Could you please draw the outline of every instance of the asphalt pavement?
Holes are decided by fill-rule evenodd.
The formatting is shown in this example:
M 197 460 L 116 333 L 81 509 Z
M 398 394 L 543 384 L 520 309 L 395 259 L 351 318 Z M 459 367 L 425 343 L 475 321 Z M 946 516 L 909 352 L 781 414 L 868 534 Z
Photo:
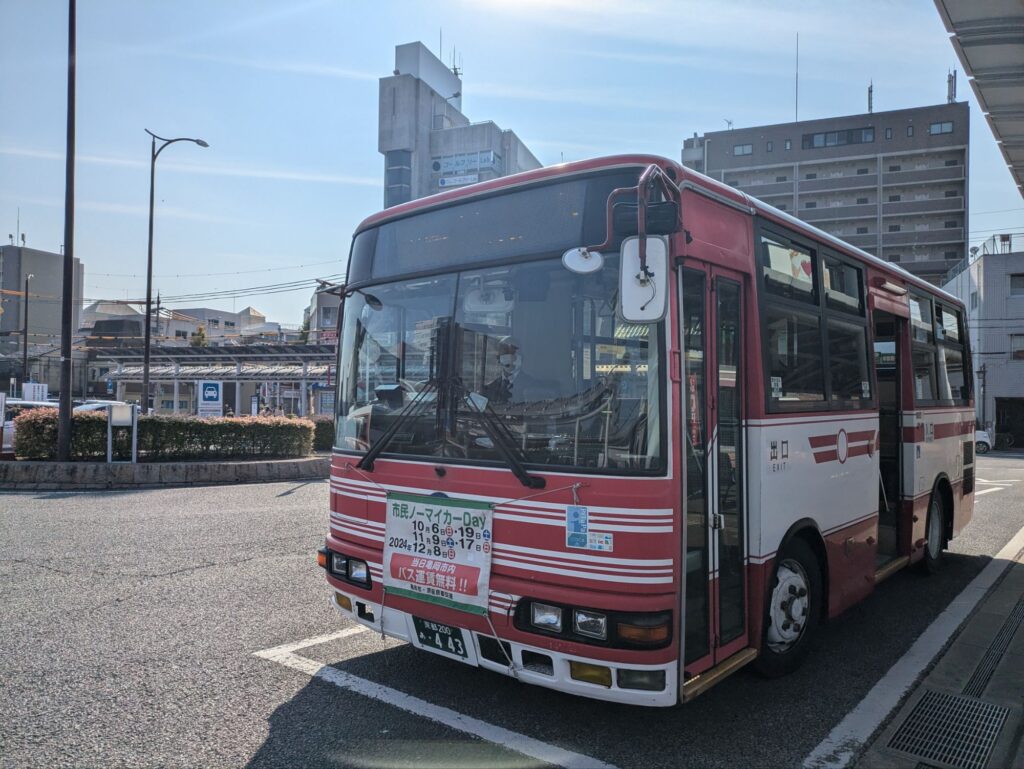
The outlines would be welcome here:
M 0 493 L 0 766 L 202 766 L 517 767 L 543 764 L 537 755 L 621 766 L 753 767 L 798 766 L 1024 524 L 1024 458 L 992 454 L 979 459 L 979 495 L 974 521 L 954 543 L 944 571 L 930 578 L 909 570 L 883 583 L 872 597 L 823 627 L 807 664 L 790 677 L 769 682 L 744 669 L 685 707 L 652 710 L 611 705 L 539 689 L 353 629 L 328 606 L 329 592 L 313 556 L 327 529 L 327 482 L 113 492 Z M 275 661 L 257 653 L 284 645 L 291 647 Z M 532 755 L 513 749 L 538 744 Z

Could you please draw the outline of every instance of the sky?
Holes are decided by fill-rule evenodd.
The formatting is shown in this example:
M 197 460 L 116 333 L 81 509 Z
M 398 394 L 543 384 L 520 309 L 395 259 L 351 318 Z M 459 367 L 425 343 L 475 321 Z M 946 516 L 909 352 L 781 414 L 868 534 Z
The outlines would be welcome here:
M 941 103 L 946 99 L 946 73 L 960 66 L 931 0 L 850 0 L 769 2 L 664 0 L 399 0 L 371 3 L 352 0 L 174 0 L 81 0 L 78 4 L 77 138 L 75 254 L 86 264 L 85 299 L 136 299 L 144 296 L 150 149 L 147 128 L 164 137 L 201 137 L 209 149 L 183 142 L 167 147 L 157 163 L 154 288 L 170 307 L 209 306 L 230 310 L 252 305 L 277 322 L 299 324 L 311 291 L 256 288 L 318 277 L 337 280 L 344 272 L 351 233 L 362 219 L 383 207 L 383 158 L 376 149 L 378 80 L 394 68 L 394 45 L 420 40 L 449 63 L 453 53 L 463 69 L 463 111 L 472 121 L 489 120 L 516 132 L 543 164 L 628 152 L 650 152 L 678 160 L 684 137 L 709 131 L 793 120 L 795 34 L 800 33 L 800 120 L 866 112 L 867 84 L 873 80 L 875 112 Z M 29 246 L 57 252 L 63 240 L 67 35 L 67 0 L 0 0 L 0 234 L 15 233 L 18 215 Z M 957 96 L 972 102 L 969 197 L 972 246 L 996 233 L 1024 231 L 1024 205 L 962 71 Z M 239 297 L 198 301 L 172 298 L 201 292 L 249 288 Z

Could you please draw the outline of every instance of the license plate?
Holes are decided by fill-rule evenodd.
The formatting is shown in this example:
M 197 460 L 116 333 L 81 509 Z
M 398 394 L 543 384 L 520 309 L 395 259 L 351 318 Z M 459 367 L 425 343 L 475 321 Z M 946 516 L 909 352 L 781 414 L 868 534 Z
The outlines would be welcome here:
M 417 637 L 421 645 L 463 658 L 467 658 L 468 654 L 461 629 L 433 621 L 413 617 L 413 622 Z

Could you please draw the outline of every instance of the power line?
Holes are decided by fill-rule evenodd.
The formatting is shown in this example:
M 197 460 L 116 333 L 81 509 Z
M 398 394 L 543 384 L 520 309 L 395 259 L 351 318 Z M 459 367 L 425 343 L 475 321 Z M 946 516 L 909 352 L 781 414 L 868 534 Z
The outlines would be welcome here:
M 202 277 L 211 277 L 250 274 L 297 269 L 328 264 L 338 264 L 339 260 L 333 259 L 319 262 L 259 269 L 205 273 L 189 273 L 154 275 L 154 279 L 168 279 Z M 146 274 L 112 273 L 90 273 L 90 275 L 100 277 L 114 277 L 143 278 Z

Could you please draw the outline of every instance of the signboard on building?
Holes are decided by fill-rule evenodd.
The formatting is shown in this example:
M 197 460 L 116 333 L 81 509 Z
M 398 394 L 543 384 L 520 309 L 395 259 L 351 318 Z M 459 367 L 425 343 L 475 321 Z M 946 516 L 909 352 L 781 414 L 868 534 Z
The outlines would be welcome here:
M 35 401 L 45 401 L 48 397 L 48 384 L 44 383 L 39 383 L 25 382 L 22 387 L 22 396 L 24 400 Z
M 479 174 L 468 174 L 459 176 L 443 177 L 438 180 L 438 186 L 441 188 L 447 188 L 477 183 L 479 180 Z
M 198 394 L 198 417 L 220 417 L 223 413 L 223 391 L 222 382 L 218 381 L 201 380 L 197 382 Z
M 491 169 L 497 169 L 500 162 L 500 156 L 492 150 L 485 150 L 477 152 L 461 153 L 447 156 L 433 157 L 432 169 L 435 173 L 450 174 L 462 174 L 467 172 Z

